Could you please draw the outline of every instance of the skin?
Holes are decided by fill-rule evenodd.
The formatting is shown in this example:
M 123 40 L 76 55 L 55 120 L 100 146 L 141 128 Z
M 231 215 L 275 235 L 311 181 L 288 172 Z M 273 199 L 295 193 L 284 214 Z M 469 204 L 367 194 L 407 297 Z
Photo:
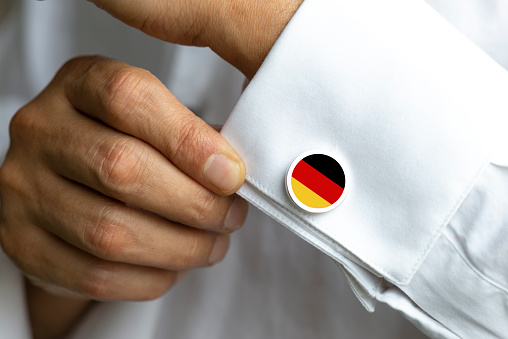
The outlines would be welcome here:
M 244 182 L 245 164 L 221 135 L 187 109 L 149 72 L 117 61 L 96 56 L 76 58 L 66 63 L 45 90 L 15 114 L 10 126 L 11 145 L 0 173 L 0 242 L 5 252 L 27 276 L 27 298 L 34 338 L 55 338 L 68 331 L 89 306 L 91 301 L 148 300 L 161 296 L 191 269 L 213 265 L 225 256 L 229 242 L 228 234 L 243 225 L 247 211 L 247 203 L 233 194 Z M 160 39 L 181 44 L 209 47 L 251 79 L 278 37 L 303 0 L 183 0 L 177 1 L 157 0 L 135 1 L 113 0 L 93 0 L 95 4 L 126 23 Z M 230 167 L 218 167 L 230 181 L 210 180 L 210 160 L 218 157 Z
M 244 73 L 247 78 L 252 78 L 258 69 L 278 37 L 298 8 L 304 0 L 179 0 L 175 1 L 161 0 L 130 1 L 118 0 L 89 0 L 123 22 L 159 39 L 178 44 L 209 47 L 225 60 Z

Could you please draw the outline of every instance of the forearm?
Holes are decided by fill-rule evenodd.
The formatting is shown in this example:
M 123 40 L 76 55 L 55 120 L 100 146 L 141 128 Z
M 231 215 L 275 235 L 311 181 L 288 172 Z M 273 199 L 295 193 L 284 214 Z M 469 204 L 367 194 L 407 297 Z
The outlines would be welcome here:
M 278 38 L 301 4 L 304 0 L 281 0 L 277 1 L 256 2 L 252 1 L 227 1 L 228 5 L 222 7 L 215 20 L 217 24 L 213 25 L 217 31 L 211 34 L 204 33 L 202 39 L 204 40 L 203 44 L 207 45 L 220 56 L 242 72 L 250 80 L 255 74 Z
M 239 70 L 248 78 L 252 78 L 275 42 L 301 4 L 304 0 L 257 0 L 253 1 L 241 0 L 199 1 L 164 1 L 156 0 L 152 2 L 128 2 L 117 0 L 89 0 L 99 7 L 107 11 L 116 18 L 157 38 L 174 43 L 186 45 L 209 47 L 221 57 Z

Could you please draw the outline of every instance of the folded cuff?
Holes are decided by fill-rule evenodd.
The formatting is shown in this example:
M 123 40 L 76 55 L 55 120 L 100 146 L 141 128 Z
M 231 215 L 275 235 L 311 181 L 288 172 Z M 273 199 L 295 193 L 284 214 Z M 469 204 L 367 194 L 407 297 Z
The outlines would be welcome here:
M 407 285 L 490 160 L 499 134 L 496 121 L 508 112 L 508 77 L 506 71 L 465 38 L 422 1 L 390 0 L 381 2 L 373 0 L 306 0 L 282 34 L 258 72 L 245 91 L 221 132 L 247 163 L 247 181 L 240 194 L 337 261 L 348 259 L 396 285 Z M 293 204 L 285 190 L 285 177 L 291 162 L 300 154 L 311 149 L 323 149 L 341 155 L 350 171 L 348 196 L 338 208 L 327 213 L 309 214 Z

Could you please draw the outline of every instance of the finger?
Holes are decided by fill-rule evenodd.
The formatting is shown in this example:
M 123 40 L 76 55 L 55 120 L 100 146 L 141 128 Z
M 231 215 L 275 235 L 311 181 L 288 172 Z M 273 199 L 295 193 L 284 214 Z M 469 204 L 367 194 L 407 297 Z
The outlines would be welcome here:
M 199 230 L 174 223 L 158 216 L 111 199 L 60 177 L 56 177 L 52 185 L 45 185 L 41 195 L 48 198 L 40 202 L 40 206 L 36 212 L 38 224 L 67 242 L 97 257 L 107 260 L 179 271 L 208 266 L 222 260 L 227 251 L 229 243 L 229 235 Z
M 154 268 L 106 261 L 92 256 L 66 243 L 47 232 L 33 225 L 24 224 L 9 228 L 9 234 L 3 234 L 2 243 L 5 251 L 13 260 L 28 276 L 35 277 L 49 286 L 56 286 L 83 296 L 97 300 L 151 300 L 163 295 L 175 282 L 177 278 L 177 272 Z M 24 251 L 18 251 L 21 247 Z
M 237 153 L 221 135 L 181 104 L 156 77 L 146 71 L 132 67 L 120 62 L 106 59 L 95 59 L 80 76 L 65 83 L 65 92 L 72 105 L 81 111 L 120 131 L 145 141 L 157 149 L 179 168 L 199 183 L 218 194 L 229 195 L 236 191 L 243 183 L 245 176 L 245 165 Z
M 237 196 L 220 196 L 206 189 L 183 173 L 151 146 L 135 138 L 123 134 L 76 112 L 71 108 L 54 107 L 49 103 L 44 119 L 34 124 L 45 124 L 35 129 L 48 134 L 49 138 L 41 138 L 44 159 L 52 170 L 63 176 L 118 200 L 141 208 L 182 224 L 218 232 L 231 231 L 238 229 L 244 221 L 247 213 L 247 203 Z M 18 116 L 16 124 L 23 124 L 24 116 Z

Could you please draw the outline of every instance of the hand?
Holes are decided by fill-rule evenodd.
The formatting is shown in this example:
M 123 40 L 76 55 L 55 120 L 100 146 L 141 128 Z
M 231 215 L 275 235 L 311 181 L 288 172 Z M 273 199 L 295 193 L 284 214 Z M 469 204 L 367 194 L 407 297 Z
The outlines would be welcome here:
M 240 227 L 246 217 L 247 203 L 237 196 L 230 196 L 244 183 L 245 164 L 222 136 L 188 110 L 150 73 L 113 60 L 97 57 L 83 57 L 68 62 L 44 91 L 15 115 L 10 126 L 11 146 L 0 172 L 0 193 L 2 200 L 0 215 L 0 240 L 4 250 L 33 282 L 49 290 L 69 293 L 96 300 L 143 300 L 156 298 L 166 292 L 184 272 L 193 268 L 211 265 L 224 258 L 229 242 L 228 233 Z
M 155 37 L 167 41 L 180 44 L 209 47 L 251 79 L 258 69 L 280 34 L 300 5 L 304 0 L 146 0 L 142 1 L 108 0 L 88 0 L 107 11 L 122 21 Z

